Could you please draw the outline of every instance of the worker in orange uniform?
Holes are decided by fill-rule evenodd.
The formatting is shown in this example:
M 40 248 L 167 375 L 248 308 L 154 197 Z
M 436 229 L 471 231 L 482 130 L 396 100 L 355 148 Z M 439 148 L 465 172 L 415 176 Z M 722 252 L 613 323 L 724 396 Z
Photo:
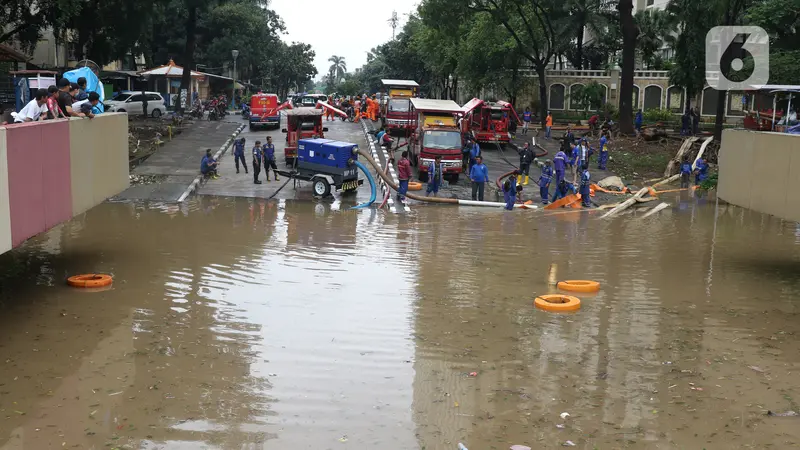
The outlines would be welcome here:
M 370 113 L 370 119 L 373 121 L 377 121 L 378 107 L 379 104 L 374 93 L 372 96 L 371 108 Z
M 335 121 L 335 118 L 333 109 L 330 107 L 325 107 L 325 110 L 326 120 L 331 121 L 331 120 Z
M 354 102 L 354 122 L 358 124 L 361 114 L 361 102 L 360 100 L 357 96 Z

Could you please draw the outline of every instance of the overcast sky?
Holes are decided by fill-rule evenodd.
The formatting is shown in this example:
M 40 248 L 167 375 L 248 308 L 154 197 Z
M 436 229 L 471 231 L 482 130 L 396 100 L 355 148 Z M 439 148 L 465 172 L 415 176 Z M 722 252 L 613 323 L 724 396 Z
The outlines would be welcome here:
M 406 22 L 408 13 L 414 11 L 419 0 L 372 1 L 364 0 L 270 0 L 270 8 L 276 11 L 284 20 L 288 34 L 283 37 L 286 42 L 298 41 L 310 44 L 316 53 L 315 64 L 319 73 L 317 79 L 326 74 L 330 64 L 327 60 L 333 55 L 344 56 L 348 71 L 352 71 L 366 63 L 366 51 L 391 39 L 392 29 L 388 22 L 393 10 L 397 11 L 400 21 L 398 33 Z

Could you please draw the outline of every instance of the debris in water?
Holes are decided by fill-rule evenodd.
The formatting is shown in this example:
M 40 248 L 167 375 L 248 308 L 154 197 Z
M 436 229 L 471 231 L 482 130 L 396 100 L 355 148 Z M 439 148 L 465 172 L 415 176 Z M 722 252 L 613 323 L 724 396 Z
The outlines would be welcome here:
M 766 371 L 757 366 L 749 366 L 747 367 L 759 373 L 765 373 Z
M 343 435 L 343 436 L 339 438 L 339 442 L 341 442 L 343 443 L 348 441 L 348 439 L 347 435 Z
M 556 424 L 556 427 L 560 429 L 564 429 L 565 427 L 565 425 L 563 424 Z
M 784 412 L 780 413 L 775 413 L 771 411 L 768 411 L 767 415 L 769 416 L 778 417 L 795 417 L 800 416 L 797 412 L 789 410 L 789 411 Z
M 477 377 L 478 373 L 476 372 L 470 372 L 469 375 L 471 377 Z
M 458 450 L 468 450 L 466 446 L 465 447 L 462 443 L 458 443 Z
M 568 447 L 573 447 L 577 445 L 573 442 L 569 440 L 563 444 L 563 446 Z
M 565 419 L 571 415 L 567 412 L 562 412 L 560 415 L 561 419 Z
M 510 448 L 510 450 L 531 450 L 531 447 L 522 445 L 512 445 Z

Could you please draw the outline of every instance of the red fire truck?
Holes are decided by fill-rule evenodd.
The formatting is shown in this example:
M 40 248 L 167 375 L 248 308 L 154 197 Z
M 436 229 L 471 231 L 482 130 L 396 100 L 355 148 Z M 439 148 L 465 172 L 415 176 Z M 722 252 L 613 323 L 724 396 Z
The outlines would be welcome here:
M 464 116 L 462 123 L 462 131 L 471 133 L 478 142 L 503 143 L 508 143 L 510 140 L 509 125 L 513 119 L 520 126 L 521 122 L 512 105 L 504 101 L 490 102 L 486 102 L 480 99 L 474 98 L 462 107 L 462 113 Z
M 381 81 L 383 85 L 385 94 L 381 104 L 381 115 L 383 119 L 383 124 L 387 131 L 394 134 L 402 134 L 408 136 L 415 130 L 411 124 L 413 116 L 411 109 L 410 99 L 417 97 L 419 86 L 415 81 L 409 80 L 399 80 L 383 79 Z
M 462 158 L 461 154 L 463 143 L 461 131 L 458 126 L 457 120 L 462 108 L 456 103 L 450 100 L 441 100 L 410 98 L 412 117 L 412 126 L 414 130 L 410 141 L 411 161 L 418 166 L 419 178 L 422 182 L 427 181 L 427 166 L 438 154 L 442 159 L 444 177 L 448 177 L 452 183 L 457 181 L 462 170 Z

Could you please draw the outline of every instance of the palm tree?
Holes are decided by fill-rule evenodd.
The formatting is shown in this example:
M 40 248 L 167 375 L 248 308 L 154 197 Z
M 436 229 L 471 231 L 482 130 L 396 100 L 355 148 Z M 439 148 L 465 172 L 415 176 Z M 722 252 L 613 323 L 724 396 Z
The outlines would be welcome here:
M 637 42 L 637 49 L 644 63 L 648 68 L 652 68 L 660 60 L 658 53 L 665 44 L 670 45 L 674 44 L 675 40 L 673 33 L 677 28 L 674 17 L 671 13 L 664 10 L 652 9 L 638 11 L 634 18 L 640 32 Z
M 568 57 L 575 68 L 582 69 L 584 61 L 584 34 L 588 30 L 592 36 L 598 37 L 604 34 L 608 25 L 607 18 L 613 2 L 609 0 L 567 0 L 564 4 L 565 14 L 557 26 L 566 39 L 561 42 L 566 43 L 576 42 Z
M 329 67 L 329 72 L 332 78 L 333 78 L 337 81 L 342 79 L 345 75 L 347 71 L 347 65 L 346 67 L 345 57 L 333 55 L 327 60 L 333 64 Z

